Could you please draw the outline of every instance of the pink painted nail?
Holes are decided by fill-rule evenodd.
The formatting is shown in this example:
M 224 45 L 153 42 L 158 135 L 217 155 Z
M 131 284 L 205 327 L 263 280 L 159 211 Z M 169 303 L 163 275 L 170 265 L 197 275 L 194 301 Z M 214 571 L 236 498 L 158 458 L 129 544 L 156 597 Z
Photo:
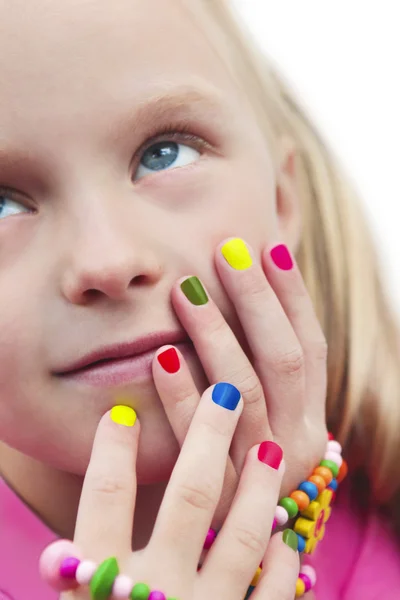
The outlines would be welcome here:
M 273 261 L 277 267 L 283 270 L 290 270 L 293 266 L 293 262 L 290 254 L 285 244 L 281 244 L 274 247 L 270 252 L 271 257 Z

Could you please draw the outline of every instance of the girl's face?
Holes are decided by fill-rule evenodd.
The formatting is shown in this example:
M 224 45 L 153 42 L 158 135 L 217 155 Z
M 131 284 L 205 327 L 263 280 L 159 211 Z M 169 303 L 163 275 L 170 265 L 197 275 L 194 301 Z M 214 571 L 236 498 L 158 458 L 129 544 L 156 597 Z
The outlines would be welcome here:
M 0 235 L 0 438 L 14 448 L 61 469 L 83 475 L 87 465 L 97 422 L 123 392 L 137 411 L 142 427 L 138 473 L 141 483 L 166 479 L 177 456 L 177 446 L 154 387 L 150 369 L 145 367 L 128 382 L 101 385 L 56 375 L 81 357 L 101 347 L 135 340 L 156 332 L 175 332 L 177 340 L 185 333 L 170 305 L 170 290 L 175 280 L 186 275 L 198 275 L 240 338 L 240 329 L 212 264 L 215 246 L 228 236 L 242 236 L 257 250 L 278 232 L 275 204 L 276 185 L 269 153 L 250 105 L 228 69 L 226 49 L 200 2 L 172 0 L 154 3 L 143 0 L 48 2 L 44 0 L 15 0 L 0 4 Z M 181 347 L 200 387 L 205 385 L 201 366 L 189 343 Z

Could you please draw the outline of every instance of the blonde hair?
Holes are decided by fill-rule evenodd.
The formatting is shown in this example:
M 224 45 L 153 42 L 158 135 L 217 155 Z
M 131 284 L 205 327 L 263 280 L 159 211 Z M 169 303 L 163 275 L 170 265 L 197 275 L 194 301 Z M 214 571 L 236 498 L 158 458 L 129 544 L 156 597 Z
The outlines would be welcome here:
M 303 230 L 297 258 L 327 340 L 329 352 L 328 361 L 327 417 L 329 427 L 344 445 L 355 467 L 361 467 L 366 471 L 376 503 L 383 505 L 394 505 L 400 489 L 400 357 L 397 324 L 378 274 L 379 268 L 370 233 L 362 213 L 355 189 L 332 151 L 318 133 L 288 85 L 254 44 L 251 37 L 241 25 L 226 0 L 206 0 L 204 4 L 223 37 L 230 56 L 229 64 L 233 75 L 247 91 L 268 141 L 275 162 L 278 156 L 278 140 L 288 136 L 294 142 L 296 150 L 296 165 L 303 216 Z

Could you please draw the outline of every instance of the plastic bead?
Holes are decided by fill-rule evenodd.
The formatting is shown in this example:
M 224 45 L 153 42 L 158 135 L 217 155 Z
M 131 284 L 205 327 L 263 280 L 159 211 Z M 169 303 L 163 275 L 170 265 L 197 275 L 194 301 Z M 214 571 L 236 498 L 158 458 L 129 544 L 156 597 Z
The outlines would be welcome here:
M 337 464 L 335 462 L 328 460 L 325 459 L 320 462 L 320 466 L 322 466 L 326 467 L 330 469 L 332 473 L 334 478 L 338 478 L 337 477 L 339 470 L 339 468 Z
M 315 586 L 317 578 L 316 577 L 316 572 L 314 568 L 310 565 L 302 565 L 300 569 L 300 573 L 307 575 L 309 578 L 313 587 Z
M 68 557 L 62 560 L 60 567 L 60 576 L 65 579 L 75 580 L 76 572 L 79 565 L 81 561 L 75 557 Z
M 324 479 L 321 476 L 317 475 L 311 475 L 308 481 L 314 483 L 316 486 L 318 490 L 318 494 L 322 493 L 326 487 L 326 483 Z
M 339 469 L 343 461 L 343 459 L 339 453 L 329 451 L 325 453 L 324 458 L 326 460 L 331 461 L 337 464 L 337 466 Z
M 277 522 L 276 518 L 274 518 L 272 526 L 272 532 L 277 526 Z
M 325 481 L 328 486 L 331 481 L 332 481 L 333 477 L 331 470 L 326 467 L 323 467 L 319 466 L 314 469 L 313 474 L 321 476 Z
M 81 585 L 88 585 L 97 569 L 97 565 L 94 561 L 84 560 L 79 565 L 76 572 L 76 581 Z
M 318 489 L 314 483 L 307 481 L 305 481 L 300 484 L 298 489 L 306 493 L 310 499 L 310 501 L 312 501 L 316 499 L 318 495 L 319 494 Z
M 306 542 L 302 535 L 296 534 L 298 538 L 298 549 L 299 553 L 304 552 L 306 544 Z
M 255 587 L 257 584 L 260 578 L 262 571 L 262 570 L 259 566 L 252 580 L 250 585 Z
M 126 600 L 129 596 L 132 590 L 133 586 L 133 582 L 129 576 L 123 575 L 118 575 L 115 580 L 113 586 L 112 591 L 113 597 L 117 600 Z
M 203 547 L 207 550 L 210 549 L 215 540 L 216 536 L 216 532 L 214 529 L 210 528 L 208 531 Z
M 328 435 L 328 439 L 329 441 L 334 440 L 334 438 L 333 434 L 329 432 Z
M 298 513 L 298 507 L 296 503 L 292 498 L 287 497 L 280 499 L 279 505 L 283 507 L 287 512 L 289 516 L 289 518 L 294 518 Z
M 60 567 L 64 559 L 68 558 L 72 556 L 79 558 L 79 550 L 71 540 L 59 539 L 48 546 L 44 549 L 40 557 L 39 564 L 39 569 L 42 579 L 55 590 L 59 592 L 74 589 L 79 586 L 76 582 L 69 579 L 65 579 L 60 576 Z
M 300 572 L 299 577 L 304 583 L 305 585 L 305 592 L 307 592 L 312 588 L 312 584 L 310 578 L 305 574 Z
M 305 585 L 302 579 L 298 578 L 296 584 L 296 597 L 300 597 L 304 595 L 305 591 Z
M 328 489 L 330 489 L 335 492 L 336 492 L 337 488 L 338 488 L 338 484 L 336 479 L 332 479 L 331 483 L 328 485 Z
M 339 472 L 336 478 L 339 484 L 343 481 L 346 476 L 348 472 L 348 466 L 346 461 L 344 459 L 339 470 Z
M 149 596 L 148 599 L 149 600 L 166 600 L 166 597 L 164 593 L 160 591 L 152 591 Z
M 300 512 L 308 507 L 310 503 L 310 499 L 308 495 L 304 492 L 300 490 L 296 490 L 290 494 L 290 498 L 294 500 L 296 502 L 298 509 Z
M 108 600 L 109 596 L 111 595 L 114 581 L 119 573 L 119 569 L 117 561 L 115 557 L 110 557 L 101 563 L 97 569 L 90 583 L 90 589 L 93 600 Z
M 339 442 L 338 442 L 335 440 L 329 440 L 327 446 L 327 451 L 331 451 L 335 452 L 339 454 L 342 454 L 342 447 Z
M 131 593 L 130 600 L 148 600 L 150 593 L 150 589 L 148 585 L 143 583 L 137 583 L 133 588 Z
M 289 519 L 289 516 L 287 511 L 284 507 L 280 506 L 277 506 L 275 510 L 275 518 L 278 525 L 281 526 L 285 525 Z
M 254 586 L 249 586 L 249 588 L 248 589 L 244 600 L 249 600 L 249 599 L 253 592 L 255 588 Z

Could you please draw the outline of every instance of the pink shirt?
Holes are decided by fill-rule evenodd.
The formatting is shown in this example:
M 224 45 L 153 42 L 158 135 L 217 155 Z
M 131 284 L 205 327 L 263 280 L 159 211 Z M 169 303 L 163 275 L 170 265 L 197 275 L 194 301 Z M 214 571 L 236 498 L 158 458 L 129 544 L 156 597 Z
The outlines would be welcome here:
M 327 525 L 326 538 L 309 561 L 317 570 L 318 581 L 315 589 L 317 600 L 400 600 L 400 550 L 384 523 L 373 513 L 365 521 L 350 511 L 348 494 L 344 487 L 339 494 L 330 520 Z M 0 600 L 58 600 L 58 594 L 50 589 L 41 581 L 38 571 L 38 562 L 40 554 L 44 547 L 57 537 L 26 507 L 0 478 Z

